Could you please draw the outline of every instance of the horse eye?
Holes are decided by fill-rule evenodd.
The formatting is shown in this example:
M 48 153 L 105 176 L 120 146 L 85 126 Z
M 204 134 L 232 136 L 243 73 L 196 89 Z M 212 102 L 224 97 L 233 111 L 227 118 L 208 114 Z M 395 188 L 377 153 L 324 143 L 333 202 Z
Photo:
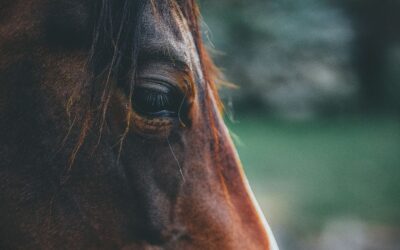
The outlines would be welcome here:
M 139 86 L 135 86 L 133 93 L 132 102 L 133 107 L 137 113 L 149 117 L 176 117 L 178 116 L 183 105 L 185 100 L 183 93 L 176 88 L 171 85 L 167 83 L 163 83 L 153 80 L 146 79 L 146 84 L 139 84 Z

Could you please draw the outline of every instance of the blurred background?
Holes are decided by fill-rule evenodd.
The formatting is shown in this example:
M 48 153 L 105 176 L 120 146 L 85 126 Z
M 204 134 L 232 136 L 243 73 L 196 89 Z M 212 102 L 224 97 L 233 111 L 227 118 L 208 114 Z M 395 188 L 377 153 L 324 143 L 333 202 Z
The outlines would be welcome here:
M 325 250 L 371 250 L 400 249 L 400 0 L 201 0 L 200 5 L 204 20 L 203 28 L 205 40 L 217 64 L 222 70 L 228 81 L 236 84 L 238 88 L 221 88 L 221 95 L 226 107 L 225 118 L 237 147 L 251 185 L 282 250 L 312 249 Z

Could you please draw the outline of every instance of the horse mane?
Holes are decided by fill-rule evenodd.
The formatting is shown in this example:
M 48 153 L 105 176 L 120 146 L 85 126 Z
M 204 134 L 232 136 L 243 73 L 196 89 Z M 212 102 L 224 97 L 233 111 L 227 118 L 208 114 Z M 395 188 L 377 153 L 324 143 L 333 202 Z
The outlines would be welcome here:
M 128 76 L 129 88 L 129 98 L 131 98 L 134 86 L 139 55 L 140 21 L 143 10 L 148 0 L 135 1 L 127 0 L 121 0 L 122 6 L 116 6 L 115 1 L 109 0 L 101 0 L 95 7 L 96 15 L 94 25 L 93 39 L 87 62 L 87 70 L 91 75 L 88 79 L 77 85 L 66 105 L 67 113 L 71 121 L 70 130 L 75 126 L 80 126 L 80 132 L 76 143 L 69 157 L 69 171 L 72 166 L 78 153 L 89 133 L 97 133 L 98 141 L 95 147 L 100 143 L 101 137 L 106 121 L 106 116 L 113 90 L 119 79 Z M 213 137 L 218 138 L 212 114 L 210 91 L 216 101 L 220 112 L 223 108 L 218 95 L 217 87 L 215 81 L 219 78 L 220 74 L 208 53 L 202 40 L 200 24 L 200 12 L 195 0 L 150 0 L 153 10 L 158 16 L 168 11 L 174 11 L 181 14 L 186 21 L 192 34 L 199 57 L 206 88 L 210 88 L 211 91 L 205 90 L 206 104 L 208 108 Z M 120 140 L 120 151 L 129 126 L 129 119 L 127 118 L 126 129 Z M 74 112 L 74 106 L 85 107 L 78 112 Z M 73 113 L 75 117 L 71 118 Z

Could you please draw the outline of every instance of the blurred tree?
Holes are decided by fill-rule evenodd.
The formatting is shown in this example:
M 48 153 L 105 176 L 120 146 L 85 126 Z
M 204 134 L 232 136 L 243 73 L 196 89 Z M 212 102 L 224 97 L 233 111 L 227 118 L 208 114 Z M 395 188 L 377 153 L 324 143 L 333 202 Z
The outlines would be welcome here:
M 354 79 L 353 72 L 350 62 L 350 47 L 353 35 L 349 22 L 340 9 L 329 5 L 327 1 L 313 0 L 286 0 L 220 1 L 202 0 L 204 18 L 211 29 L 210 36 L 217 49 L 227 53 L 223 56 L 216 55 L 217 65 L 222 66 L 228 78 L 239 85 L 241 89 L 232 94 L 238 109 L 247 112 L 251 110 L 261 109 L 283 117 L 303 119 L 326 113 L 337 112 L 351 108 L 357 83 Z
M 392 76 L 387 76 L 387 72 L 388 62 L 388 57 L 392 47 L 400 42 L 400 1 L 396 0 L 343 0 L 339 1 L 332 1 L 338 3 L 345 9 L 353 22 L 355 34 L 353 53 L 353 61 L 361 84 L 360 93 L 362 107 L 367 111 L 377 111 L 400 105 L 397 98 L 389 93 L 392 89 L 387 80 Z M 396 72 L 391 72 L 395 74 L 400 74 L 399 64 Z M 391 96 L 396 98 L 387 98 Z
M 354 111 L 382 112 L 397 109 L 400 113 L 400 25 L 400 0 L 253 0 L 249 1 L 241 0 L 200 0 L 203 15 L 212 29 L 208 33 L 217 50 L 225 52 L 224 57 L 218 52 L 216 58 L 217 64 L 222 67 L 228 78 L 242 87 L 240 91 L 230 94 L 238 105 L 246 110 L 252 110 L 256 107 L 264 108 L 275 113 L 301 115 L 327 114 Z

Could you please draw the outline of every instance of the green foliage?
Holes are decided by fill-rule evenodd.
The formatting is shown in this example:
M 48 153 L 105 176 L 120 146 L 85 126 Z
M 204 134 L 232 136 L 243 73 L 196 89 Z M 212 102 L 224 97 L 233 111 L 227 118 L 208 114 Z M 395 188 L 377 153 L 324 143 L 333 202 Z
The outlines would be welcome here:
M 265 117 L 248 116 L 239 119 L 239 123 L 229 124 L 229 128 L 240 137 L 242 143 L 237 146 L 247 174 L 268 217 L 274 222 L 288 222 L 288 226 L 299 227 L 303 229 L 321 225 L 331 217 L 352 216 L 369 221 L 385 223 L 393 223 L 400 221 L 400 183 L 398 179 L 400 175 L 400 120 L 389 117 L 349 117 L 303 122 L 288 122 L 276 120 Z M 279 204 L 284 207 L 274 208 L 274 204 L 269 203 Z

